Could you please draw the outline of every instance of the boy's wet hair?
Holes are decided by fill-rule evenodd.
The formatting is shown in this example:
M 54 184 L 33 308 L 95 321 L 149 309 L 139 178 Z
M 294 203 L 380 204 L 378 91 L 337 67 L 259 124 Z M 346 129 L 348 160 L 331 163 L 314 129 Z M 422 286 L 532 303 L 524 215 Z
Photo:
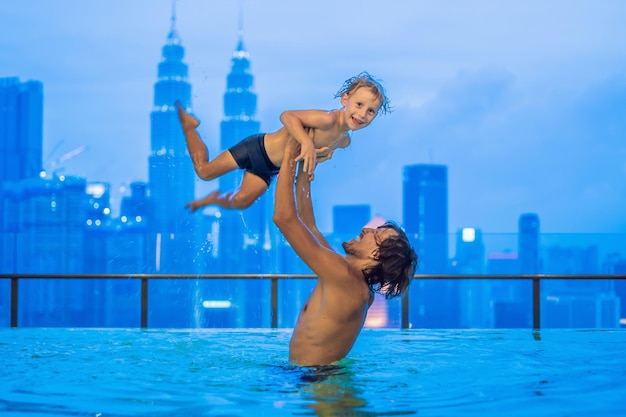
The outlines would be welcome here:
M 352 77 L 345 81 L 343 85 L 335 95 L 335 98 L 339 98 L 344 94 L 350 94 L 357 89 L 361 87 L 365 87 L 370 88 L 381 102 L 381 104 L 376 114 L 389 114 L 392 110 L 389 99 L 383 86 L 382 85 L 381 80 L 377 79 L 365 71 L 357 75 Z

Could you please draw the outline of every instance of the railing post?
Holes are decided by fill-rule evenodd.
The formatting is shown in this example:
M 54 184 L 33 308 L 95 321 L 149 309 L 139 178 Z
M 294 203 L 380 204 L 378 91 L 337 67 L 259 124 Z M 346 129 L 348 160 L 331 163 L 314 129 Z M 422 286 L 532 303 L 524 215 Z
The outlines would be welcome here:
M 407 290 L 403 295 L 401 301 L 401 329 L 408 329 L 409 327 L 408 310 L 409 312 L 409 291 Z
M 278 304 L 277 300 L 278 296 L 278 286 L 277 277 L 272 277 L 271 280 L 271 328 L 277 328 L 278 314 Z
M 12 276 L 11 281 L 11 292 L 10 321 L 10 325 L 12 328 L 16 328 L 18 324 L 18 296 L 19 292 L 18 283 L 18 278 Z
M 540 278 L 536 277 L 533 280 L 533 330 L 540 330 L 540 303 L 541 299 L 540 294 Z
M 141 328 L 147 328 L 148 303 L 148 280 L 146 277 L 142 277 L 141 280 Z

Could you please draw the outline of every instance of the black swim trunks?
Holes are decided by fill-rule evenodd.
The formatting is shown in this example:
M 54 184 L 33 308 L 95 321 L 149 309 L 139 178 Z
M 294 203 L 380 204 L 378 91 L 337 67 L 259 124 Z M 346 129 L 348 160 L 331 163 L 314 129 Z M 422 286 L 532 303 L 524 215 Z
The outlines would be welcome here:
M 268 157 L 264 144 L 264 138 L 265 134 L 262 133 L 249 136 L 233 146 L 229 150 L 240 168 L 252 173 L 264 180 L 269 188 L 272 178 L 278 174 L 280 168 L 275 166 Z

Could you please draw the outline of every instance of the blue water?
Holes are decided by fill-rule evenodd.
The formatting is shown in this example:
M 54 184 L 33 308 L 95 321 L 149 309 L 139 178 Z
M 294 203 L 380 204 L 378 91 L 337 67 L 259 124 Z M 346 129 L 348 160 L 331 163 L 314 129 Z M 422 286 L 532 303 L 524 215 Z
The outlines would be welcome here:
M 0 328 L 0 416 L 277 416 L 300 415 L 338 416 L 395 416 L 399 415 L 446 416 L 624 416 L 626 400 L 626 331 L 546 330 L 535 336 L 528 330 L 364 330 L 350 355 L 336 367 L 314 370 L 293 367 L 287 361 L 290 330 L 181 330 Z

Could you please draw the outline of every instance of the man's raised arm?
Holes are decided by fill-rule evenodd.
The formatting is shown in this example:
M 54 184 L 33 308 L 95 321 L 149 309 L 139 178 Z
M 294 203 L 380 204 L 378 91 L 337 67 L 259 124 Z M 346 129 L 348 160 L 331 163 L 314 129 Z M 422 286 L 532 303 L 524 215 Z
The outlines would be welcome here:
M 294 187 L 294 180 L 296 173 L 296 164 L 295 160 L 299 146 L 295 140 L 290 140 L 286 148 L 277 181 L 273 220 L 287 241 L 298 255 L 320 279 L 328 279 L 338 274 L 345 274 L 345 262 L 342 257 L 328 247 L 325 240 L 320 240 L 314 233 L 319 233 L 315 227 L 315 232 L 311 231 L 298 215 Z M 305 210 L 302 215 L 312 217 L 312 210 Z M 302 179 L 308 181 L 306 172 Z M 309 188 L 304 188 L 300 192 L 304 192 Z
M 332 249 L 330 245 L 319 231 L 317 228 L 313 211 L 310 187 L 311 182 L 308 175 L 304 170 L 302 164 L 300 164 L 297 175 L 296 184 L 296 199 L 298 214 L 301 220 L 316 238 L 320 244 L 330 249 Z
M 275 223 L 288 240 L 285 230 L 288 229 L 290 224 L 297 223 L 301 223 L 297 214 L 294 193 L 294 181 L 297 163 L 295 159 L 299 145 L 292 138 L 287 143 L 283 160 L 277 179 L 276 194 L 273 219 Z

